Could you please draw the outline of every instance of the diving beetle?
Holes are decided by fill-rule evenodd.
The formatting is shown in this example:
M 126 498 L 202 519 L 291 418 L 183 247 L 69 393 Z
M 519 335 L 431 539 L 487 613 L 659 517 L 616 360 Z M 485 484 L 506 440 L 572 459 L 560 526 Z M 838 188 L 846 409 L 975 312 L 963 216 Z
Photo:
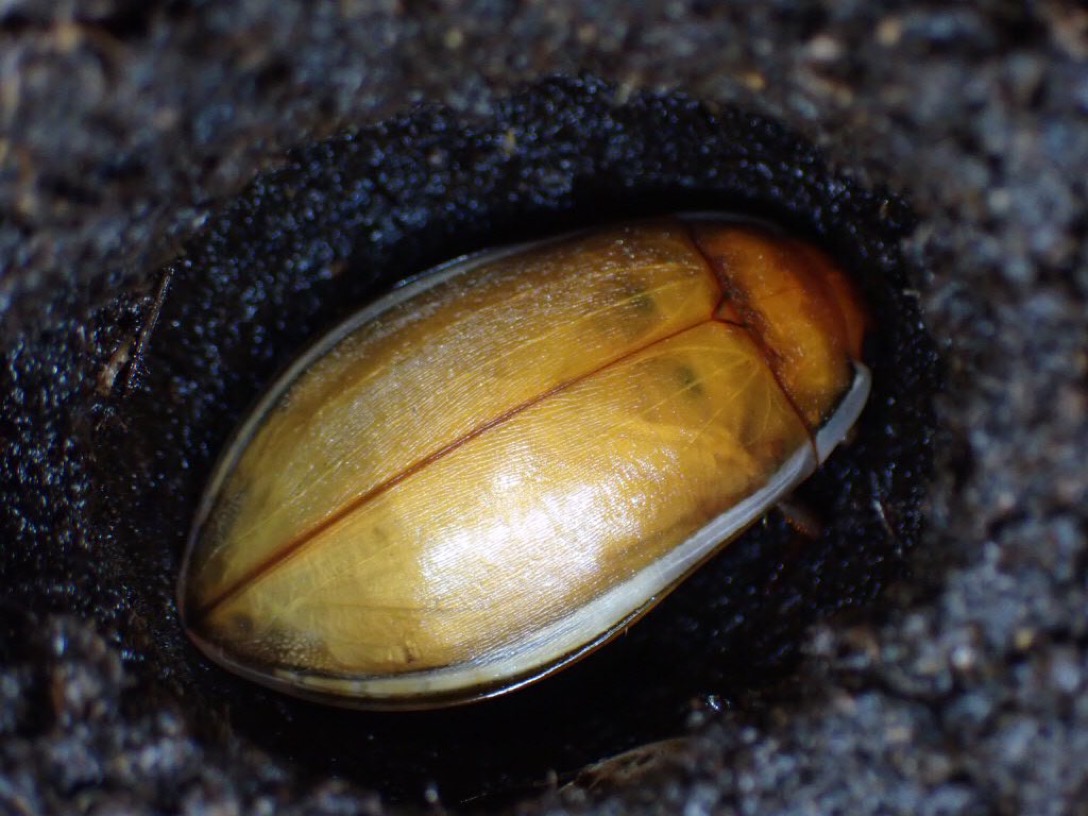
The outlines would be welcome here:
M 301 697 L 363 708 L 394 709 L 434 707 L 494 696 L 554 672 L 616 636 L 814 471 L 849 433 L 869 397 L 870 373 L 860 359 L 867 319 L 859 294 L 842 270 L 821 250 L 765 225 L 716 215 L 683 215 L 604 228 L 463 258 L 420 276 L 369 306 L 326 335 L 282 375 L 243 423 L 217 466 L 198 510 L 179 582 L 179 610 L 190 637 L 210 658 L 248 678 Z

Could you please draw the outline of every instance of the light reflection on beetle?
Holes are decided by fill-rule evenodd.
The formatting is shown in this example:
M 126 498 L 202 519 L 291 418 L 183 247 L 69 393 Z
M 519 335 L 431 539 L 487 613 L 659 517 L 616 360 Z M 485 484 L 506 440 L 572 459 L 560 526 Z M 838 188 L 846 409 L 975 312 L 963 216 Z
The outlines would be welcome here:
M 847 276 L 820 250 L 766 227 L 721 216 L 693 215 L 623 225 L 481 254 L 440 267 L 381 299 L 323 338 L 278 380 L 241 428 L 216 469 L 197 516 L 179 583 L 179 607 L 190 636 L 209 657 L 249 678 L 298 696 L 362 708 L 428 708 L 493 696 L 547 675 L 605 643 L 660 601 L 676 584 L 806 478 L 848 434 L 869 396 L 869 372 L 859 359 L 867 317 Z

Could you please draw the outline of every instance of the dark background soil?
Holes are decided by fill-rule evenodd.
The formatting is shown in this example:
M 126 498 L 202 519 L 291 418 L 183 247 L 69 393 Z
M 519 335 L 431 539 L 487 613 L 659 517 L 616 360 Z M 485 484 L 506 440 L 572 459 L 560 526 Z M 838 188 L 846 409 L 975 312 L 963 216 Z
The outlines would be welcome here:
M 812 813 L 1084 813 L 1088 796 L 1088 524 L 1088 271 L 1085 198 L 1088 161 L 1088 15 L 1075 4 L 726 3 L 382 3 L 10 2 L 0 6 L 0 449 L 0 582 L 0 812 L 346 813 L 444 805 L 541 811 Z M 690 656 L 732 654 L 735 607 L 724 602 L 713 625 L 678 603 L 674 618 L 695 644 L 646 667 L 652 635 L 632 637 L 607 670 L 581 669 L 523 703 L 381 722 L 280 700 L 208 668 L 185 643 L 169 606 L 184 524 L 219 444 L 259 387 L 310 336 L 408 266 L 417 269 L 489 240 L 570 225 L 607 199 L 611 213 L 647 211 L 658 204 L 750 203 L 845 253 L 885 317 L 883 361 L 904 378 L 882 395 L 855 459 L 812 489 L 852 512 L 830 515 L 830 546 L 787 558 L 788 536 L 774 520 L 733 559 L 803 566 L 766 608 L 800 617 L 848 605 L 805 636 L 799 666 L 772 633 L 746 654 L 756 668 L 739 683 Z M 610 766 L 558 791 L 579 765 L 649 740 L 681 735 L 657 761 Z M 940 351 L 942 388 L 934 393 L 918 320 Z M 584 708 L 591 696 L 616 698 L 602 713 Z M 768 119 L 820 146 L 826 161 Z M 932 451 L 926 409 L 932 396 L 937 430 Z M 551 738 L 573 720 L 587 729 Z M 920 538 L 912 513 L 922 494 Z M 627 695 L 657 684 L 661 695 Z

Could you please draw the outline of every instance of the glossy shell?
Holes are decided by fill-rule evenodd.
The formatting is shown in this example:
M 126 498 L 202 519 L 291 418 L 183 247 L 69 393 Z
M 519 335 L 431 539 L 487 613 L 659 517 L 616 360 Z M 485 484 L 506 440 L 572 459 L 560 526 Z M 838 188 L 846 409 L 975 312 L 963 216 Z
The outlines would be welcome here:
M 420 708 L 460 702 L 504 692 L 555 670 L 602 644 L 649 609 L 684 577 L 810 474 L 848 433 L 869 395 L 869 371 L 859 362 L 865 319 L 858 297 L 842 272 L 819 250 L 761 226 L 708 215 L 630 224 L 475 256 L 440 268 L 393 292 L 326 336 L 282 376 L 246 421 L 218 466 L 197 516 L 179 584 L 180 613 L 193 640 L 214 660 L 257 681 L 296 695 L 366 708 Z

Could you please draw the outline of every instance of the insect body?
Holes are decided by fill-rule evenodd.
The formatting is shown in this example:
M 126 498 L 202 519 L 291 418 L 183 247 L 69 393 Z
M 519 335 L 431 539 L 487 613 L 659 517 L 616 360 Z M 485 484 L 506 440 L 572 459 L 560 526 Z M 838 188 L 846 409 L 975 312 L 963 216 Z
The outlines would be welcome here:
M 548 674 L 602 644 L 654 605 L 688 573 L 747 527 L 816 468 L 847 433 L 866 403 L 870 375 L 859 361 L 865 318 L 857 296 L 842 272 L 820 251 L 763 227 L 703 215 L 636 223 L 471 257 L 438 269 L 380 300 L 328 335 L 280 378 L 244 425 L 217 468 L 196 520 L 179 586 L 180 611 L 193 640 L 213 659 L 257 681 L 300 696 L 369 708 L 421 708 L 492 696 Z

